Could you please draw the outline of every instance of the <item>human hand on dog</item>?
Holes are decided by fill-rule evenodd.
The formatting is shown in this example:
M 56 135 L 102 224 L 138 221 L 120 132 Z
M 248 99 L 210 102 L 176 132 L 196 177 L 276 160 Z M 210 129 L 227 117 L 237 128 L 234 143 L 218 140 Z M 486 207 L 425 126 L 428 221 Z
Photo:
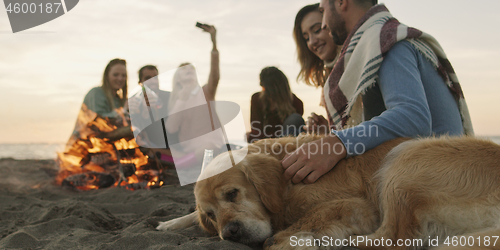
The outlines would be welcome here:
M 337 136 L 327 136 L 327 137 L 308 143 L 304 144 L 292 153 L 285 156 L 281 163 L 285 170 L 285 177 L 287 180 L 291 179 L 292 183 L 296 184 L 302 181 L 306 184 L 310 184 L 315 182 L 319 178 L 331 170 L 337 163 L 337 162 L 346 157 L 346 151 L 345 147 L 341 141 Z

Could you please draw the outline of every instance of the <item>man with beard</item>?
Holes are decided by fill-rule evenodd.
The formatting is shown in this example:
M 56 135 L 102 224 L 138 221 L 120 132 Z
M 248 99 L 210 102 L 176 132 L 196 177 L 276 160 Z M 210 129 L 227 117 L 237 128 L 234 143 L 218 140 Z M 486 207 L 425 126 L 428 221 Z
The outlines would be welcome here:
M 433 37 L 417 29 L 408 27 L 398 22 L 384 5 L 377 5 L 375 0 L 321 0 L 320 9 L 323 13 L 323 26 L 329 28 L 335 44 L 343 45 L 340 57 L 333 69 L 324 87 L 329 124 L 332 129 L 331 136 L 304 145 L 284 158 L 282 164 L 285 169 L 285 176 L 295 182 L 312 183 L 335 166 L 337 162 L 346 157 L 362 154 L 386 141 L 399 137 L 421 137 L 445 135 L 456 136 L 465 134 L 472 135 L 473 131 L 469 113 L 456 75 L 442 48 Z

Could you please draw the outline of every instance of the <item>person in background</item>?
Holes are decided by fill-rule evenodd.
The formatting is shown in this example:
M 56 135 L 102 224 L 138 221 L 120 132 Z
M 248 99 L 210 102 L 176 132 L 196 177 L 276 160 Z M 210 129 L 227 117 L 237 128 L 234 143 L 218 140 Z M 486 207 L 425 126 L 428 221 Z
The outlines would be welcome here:
M 135 119 L 131 124 L 144 127 L 144 122 L 146 126 L 136 137 L 140 145 L 151 148 L 164 149 L 169 149 L 167 138 L 163 131 L 164 123 L 164 119 L 160 119 L 151 123 L 149 111 L 156 113 L 155 117 L 165 118 L 168 113 L 168 104 L 171 92 L 160 89 L 158 75 L 159 73 L 157 67 L 153 65 L 145 65 L 139 69 L 138 73 L 139 79 L 139 85 L 143 86 L 143 91 L 146 91 L 142 95 L 145 101 L 141 101 L 142 98 L 130 98 L 128 104 L 131 116 Z M 134 129 L 138 129 L 135 126 Z
M 303 125 L 305 124 L 302 118 L 303 112 L 303 102 L 292 93 L 290 87 L 288 80 L 282 71 L 275 67 L 265 67 L 260 74 L 260 84 L 262 87 L 262 91 L 253 94 L 251 100 L 251 131 L 246 139 L 250 142 L 265 138 L 273 138 L 291 135 L 296 136 L 300 133 Z
M 84 104 L 91 110 L 103 117 L 108 117 L 115 118 L 119 116 L 117 109 L 123 108 L 127 99 L 127 78 L 126 61 L 122 59 L 113 59 L 107 64 L 102 77 L 102 85 L 91 89 L 86 95 L 84 99 Z
M 155 93 L 164 105 L 163 104 L 162 108 L 168 108 L 167 106 L 170 96 L 171 92 L 163 90 L 160 89 L 158 76 L 159 72 L 156 66 L 152 65 L 144 65 L 138 72 L 139 80 L 139 84 L 143 84 L 153 91 L 155 92 Z
M 93 148 L 91 138 L 96 137 L 112 143 L 123 138 L 127 140 L 134 138 L 129 121 L 127 110 L 125 108 L 126 104 L 127 86 L 127 78 L 126 61 L 122 59 L 113 59 L 106 65 L 102 78 L 102 85 L 91 89 L 86 95 L 80 109 L 74 129 L 67 143 L 64 151 L 60 155 L 70 155 L 85 158 L 88 162 L 88 147 Z
M 208 83 L 201 87 L 198 83 L 196 71 L 195 67 L 189 63 L 185 63 L 181 64 L 174 74 L 172 91 L 168 105 L 169 115 L 165 122 L 165 127 L 168 134 L 176 134 L 180 143 L 209 133 L 220 127 L 220 124 L 216 114 L 212 114 L 211 102 L 215 101 L 215 96 L 220 77 L 219 66 L 219 54 L 216 41 L 216 30 L 214 26 L 205 24 L 197 23 L 197 27 L 210 34 L 213 47 L 211 53 L 211 63 Z M 188 156 L 192 155 L 198 160 L 202 159 L 205 149 L 213 149 L 217 150 L 221 147 L 208 140 L 199 139 L 194 143 L 190 143 L 184 144 L 182 148 L 171 148 L 171 150 L 176 150 Z
M 375 0 L 321 0 L 320 9 L 323 13 L 323 25 L 329 26 L 334 42 L 339 45 L 343 44 L 342 52 L 329 77 L 324 89 L 329 122 L 332 126 L 331 135 L 323 139 L 306 144 L 284 158 L 282 164 L 285 169 L 285 177 L 294 182 L 313 183 L 320 177 L 332 169 L 340 160 L 350 156 L 359 155 L 389 140 L 401 137 L 453 136 L 473 134 L 472 124 L 460 85 L 451 65 L 438 42 L 431 36 L 417 29 L 400 24 L 390 13 L 384 5 L 377 5 Z M 324 153 L 310 154 L 309 149 L 315 147 Z
M 102 85 L 91 89 L 86 95 L 83 102 L 82 109 L 89 110 L 101 117 L 106 118 L 119 128 L 109 132 L 99 132 L 98 137 L 107 138 L 111 140 L 117 140 L 123 138 L 131 139 L 133 136 L 125 107 L 127 102 L 127 79 L 126 60 L 116 58 L 110 61 L 105 68 L 102 78 Z
M 303 7 L 296 15 L 293 32 L 293 37 L 295 41 L 297 49 L 297 55 L 301 68 L 297 80 L 303 81 L 308 85 L 317 87 L 321 87 L 320 106 L 325 107 L 325 102 L 323 88 L 326 79 L 330 73 L 337 58 L 340 53 L 339 49 L 342 48 L 334 43 L 328 28 L 322 26 L 322 14 L 319 10 L 319 3 Z M 328 122 L 323 116 L 312 113 L 308 120 L 308 124 L 307 128 L 309 132 L 326 133 L 328 126 Z

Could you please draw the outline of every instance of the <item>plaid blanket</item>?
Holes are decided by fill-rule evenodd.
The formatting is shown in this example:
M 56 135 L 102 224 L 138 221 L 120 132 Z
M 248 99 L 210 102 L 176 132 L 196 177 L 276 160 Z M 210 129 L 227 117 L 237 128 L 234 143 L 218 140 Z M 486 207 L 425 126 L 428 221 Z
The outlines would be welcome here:
M 385 55 L 397 41 L 407 40 L 433 64 L 443 78 L 456 99 L 460 110 L 465 135 L 473 135 L 473 130 L 471 120 L 461 87 L 457 77 L 441 46 L 433 37 L 417 29 L 405 26 L 392 16 L 384 5 L 376 5 L 370 9 L 358 23 L 346 40 L 342 49 L 341 54 L 328 79 L 324 89 L 328 116 L 333 129 L 339 130 L 351 125 L 357 125 L 363 121 L 363 109 L 360 96 L 370 87 L 374 85 L 378 76 L 378 71 L 383 61 Z

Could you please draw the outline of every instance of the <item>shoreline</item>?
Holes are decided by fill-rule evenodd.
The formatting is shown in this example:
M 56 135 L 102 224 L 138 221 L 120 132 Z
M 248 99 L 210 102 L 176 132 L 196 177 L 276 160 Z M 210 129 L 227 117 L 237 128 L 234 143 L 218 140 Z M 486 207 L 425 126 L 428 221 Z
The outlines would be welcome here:
M 0 143 L 0 159 L 30 160 L 55 160 L 57 156 L 56 152 L 60 152 L 63 151 L 65 144 L 49 143 L 30 143 L 18 144 Z M 483 139 L 488 139 L 500 145 L 500 135 L 496 136 L 489 136 L 479 135 L 475 137 Z M 38 146 L 44 146 L 41 148 Z

